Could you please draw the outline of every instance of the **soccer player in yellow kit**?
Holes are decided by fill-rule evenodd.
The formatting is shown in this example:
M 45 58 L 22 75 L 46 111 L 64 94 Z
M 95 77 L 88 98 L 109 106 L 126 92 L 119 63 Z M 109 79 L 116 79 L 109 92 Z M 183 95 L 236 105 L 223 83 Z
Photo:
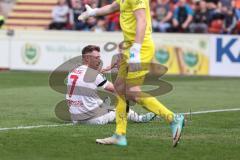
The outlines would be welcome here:
M 92 16 L 104 16 L 115 12 L 120 11 L 120 23 L 123 33 L 125 42 L 129 42 L 132 44 L 130 48 L 124 51 L 124 58 L 121 60 L 118 75 L 114 85 L 118 94 L 118 102 L 116 108 L 116 131 L 114 135 L 110 137 L 102 139 L 97 139 L 96 142 L 102 144 L 114 144 L 122 146 L 127 146 L 126 132 L 127 124 L 126 101 L 128 99 L 132 100 L 145 107 L 152 112 L 163 117 L 170 124 L 172 132 L 173 138 L 173 146 L 176 147 L 180 139 L 182 130 L 184 125 L 184 115 L 175 114 L 158 101 L 156 98 L 141 91 L 141 84 L 143 83 L 145 75 L 148 73 L 146 70 L 141 70 L 141 65 L 150 64 L 153 58 L 155 51 L 154 43 L 152 39 L 152 28 L 150 10 L 149 4 L 149 0 L 116 0 L 111 4 L 107 5 L 100 8 L 92 8 L 86 4 L 86 11 L 79 16 L 79 20 L 85 20 Z

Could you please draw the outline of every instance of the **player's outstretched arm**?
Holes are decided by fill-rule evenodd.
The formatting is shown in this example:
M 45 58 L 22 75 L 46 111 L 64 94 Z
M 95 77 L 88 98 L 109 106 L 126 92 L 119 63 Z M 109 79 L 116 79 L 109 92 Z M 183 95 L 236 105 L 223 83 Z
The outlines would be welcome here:
M 144 8 L 136 10 L 135 9 L 134 13 L 136 20 L 136 30 L 135 41 L 134 43 L 130 49 L 130 56 L 129 63 L 136 63 L 140 64 L 141 61 L 140 54 L 141 47 L 144 40 L 147 24 L 146 16 L 146 12 Z M 135 70 L 139 70 L 139 65 L 133 65 L 135 66 L 130 66 L 130 70 L 135 71 Z
M 112 70 L 115 66 L 115 64 L 113 64 L 101 70 L 100 72 L 103 74 L 107 72 Z
M 118 58 L 116 62 L 115 62 L 109 66 L 108 66 L 100 71 L 102 74 L 107 73 L 107 72 L 112 70 L 113 68 L 117 67 L 120 62 L 120 61 Z
M 139 9 L 135 11 L 134 14 L 136 18 L 137 25 L 136 26 L 136 32 L 135 43 L 142 44 L 142 43 L 144 39 L 146 28 L 147 24 L 146 15 L 145 9 Z
M 118 3 L 117 2 L 113 2 L 112 4 L 107 5 L 100 8 L 94 8 L 94 9 L 89 6 L 90 5 L 85 5 L 86 9 L 86 11 L 81 14 L 78 18 L 78 20 L 84 21 L 85 20 L 90 17 L 95 16 L 103 16 L 116 12 L 120 10 L 120 7 Z

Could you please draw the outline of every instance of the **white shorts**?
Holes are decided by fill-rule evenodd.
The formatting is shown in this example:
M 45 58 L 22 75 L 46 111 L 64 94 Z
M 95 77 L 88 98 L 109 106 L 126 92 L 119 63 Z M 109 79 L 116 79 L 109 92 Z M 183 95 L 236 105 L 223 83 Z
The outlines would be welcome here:
M 115 121 L 116 116 L 115 113 L 116 115 L 115 111 L 109 111 L 109 112 L 105 114 L 102 116 L 88 120 L 82 121 L 76 121 L 72 120 L 73 123 L 76 124 L 78 123 L 83 124 L 89 124 L 100 125 L 104 125 Z

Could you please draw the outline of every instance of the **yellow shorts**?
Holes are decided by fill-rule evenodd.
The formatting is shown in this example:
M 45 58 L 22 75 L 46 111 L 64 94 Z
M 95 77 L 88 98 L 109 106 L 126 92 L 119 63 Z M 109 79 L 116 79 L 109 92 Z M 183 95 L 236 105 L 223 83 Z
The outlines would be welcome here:
M 130 53 L 129 52 L 130 48 L 125 50 L 121 60 L 119 69 L 118 73 L 118 77 L 123 78 L 125 79 L 127 84 L 136 85 L 140 85 L 144 82 L 145 76 L 148 72 L 149 74 L 149 67 L 151 63 L 155 53 L 155 46 L 153 41 L 152 40 L 143 43 L 142 46 L 140 54 L 141 54 L 141 71 L 131 72 L 128 71 L 128 61 Z

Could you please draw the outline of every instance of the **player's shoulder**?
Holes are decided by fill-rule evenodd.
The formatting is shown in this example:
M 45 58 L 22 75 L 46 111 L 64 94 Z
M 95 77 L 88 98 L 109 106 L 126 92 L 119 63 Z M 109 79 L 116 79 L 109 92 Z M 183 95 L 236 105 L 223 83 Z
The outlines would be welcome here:
M 106 80 L 107 79 L 105 75 L 101 73 L 98 73 L 97 76 L 97 78 L 100 78 Z
M 119 1 L 124 3 L 125 2 L 131 2 L 140 3 L 145 2 L 149 2 L 151 0 L 119 0 Z
M 82 66 L 78 66 L 74 68 L 71 72 L 68 73 L 72 74 L 80 74 L 87 70 L 87 66 L 81 65 Z
M 130 6 L 134 8 L 134 10 L 140 8 L 146 8 L 146 6 L 150 3 L 149 0 L 122 0 L 124 1 L 123 4 L 125 3 L 129 4 L 127 6 L 129 5 L 130 8 Z
M 148 2 L 150 2 L 150 0 L 122 0 L 123 1 L 127 1 L 125 2 L 131 3 L 137 5 Z M 121 1 L 121 0 L 120 0 L 120 1 Z

